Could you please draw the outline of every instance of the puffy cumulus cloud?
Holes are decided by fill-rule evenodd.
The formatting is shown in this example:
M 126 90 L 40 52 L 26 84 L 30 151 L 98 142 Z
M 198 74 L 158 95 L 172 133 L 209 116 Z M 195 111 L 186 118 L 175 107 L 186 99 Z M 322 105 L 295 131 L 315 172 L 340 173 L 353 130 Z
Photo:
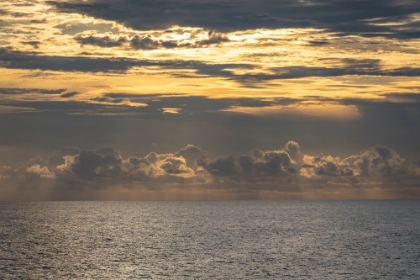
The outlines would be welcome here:
M 61 147 L 61 149 L 57 151 L 56 151 L 48 158 L 47 162 L 47 166 L 50 168 L 54 168 L 65 163 L 64 157 L 67 156 L 74 156 L 80 153 L 82 151 L 78 148 L 70 147 Z
M 12 179 L 20 181 L 35 180 L 41 178 L 53 178 L 55 177 L 54 173 L 49 170 L 45 161 L 40 157 L 36 157 L 31 159 L 24 163 L 18 164 L 14 166 L 4 166 L 0 167 L 0 179 Z
M 54 177 L 54 174 L 50 172 L 46 166 L 41 167 L 40 165 L 34 165 L 32 166 L 27 168 L 26 171 L 31 174 L 35 174 L 40 176 L 41 177 Z
M 232 156 L 228 156 L 230 157 L 223 157 L 219 158 L 214 161 L 210 161 L 206 158 L 205 157 L 200 159 L 196 162 L 197 166 L 201 167 L 206 170 L 213 176 L 227 176 L 236 175 L 238 172 L 236 167 L 235 164 L 236 159 Z
M 117 150 L 107 147 L 94 150 L 82 150 L 72 147 L 63 147 L 59 150 L 55 152 L 45 161 L 40 157 L 36 157 L 25 163 L 12 166 L 2 166 L 0 170 L 0 178 L 23 178 L 48 177 L 57 180 L 58 183 L 62 183 L 67 180 L 80 183 L 97 180 L 130 181 L 148 181 L 171 182 L 186 182 L 193 179 L 195 175 L 194 170 L 187 165 L 187 161 L 181 154 L 193 160 L 196 153 L 201 154 L 201 149 L 193 145 L 189 145 L 176 153 L 160 154 L 152 152 L 144 157 L 131 157 L 124 159 Z
M 415 164 L 404 159 L 394 150 L 384 146 L 375 146 L 359 153 L 343 159 L 336 157 L 329 156 L 317 157 L 305 155 L 303 158 L 300 174 L 309 178 L 323 177 L 334 182 L 334 178 L 339 178 L 344 179 L 354 184 L 366 185 L 367 184 L 387 184 L 392 181 L 402 185 L 414 183 L 418 188 L 420 185 L 419 168 Z
M 195 175 L 194 170 L 187 166 L 186 160 L 181 156 L 177 156 L 171 153 L 165 154 L 158 154 L 153 152 L 142 158 L 132 157 L 128 158 L 125 162 L 124 170 L 128 178 L 135 180 L 140 180 L 151 181 L 155 180 L 159 181 L 178 182 L 191 182 Z
M 101 148 L 95 151 L 83 151 L 73 156 L 68 155 L 64 157 L 65 163 L 57 167 L 57 168 L 67 175 L 71 174 L 78 178 L 84 179 L 109 178 L 117 178 L 120 176 L 122 167 L 122 159 L 118 152 L 111 148 Z
M 197 159 L 204 155 L 205 153 L 205 151 L 199 147 L 192 144 L 188 144 L 186 147 L 181 149 L 175 153 L 175 156 L 182 157 L 186 159 L 188 163 L 194 163 L 196 159 Z
M 376 146 L 344 159 L 330 155 L 318 156 L 307 155 L 302 152 L 298 143 L 290 140 L 283 149 L 271 151 L 256 150 L 249 155 L 220 157 L 210 161 L 205 155 L 196 161 L 197 169 L 202 171 L 207 180 L 214 183 L 229 182 L 236 185 L 254 183 L 260 190 L 266 188 L 259 183 L 265 182 L 269 184 L 278 183 L 278 189 L 293 187 L 294 191 L 304 186 L 320 190 L 325 189 L 340 192 L 348 188 L 363 188 L 367 190 L 373 188 L 396 188 L 399 193 L 405 193 L 409 189 L 420 189 L 420 170 L 419 166 L 404 159 L 394 150 L 384 146 Z
M 361 176 L 390 175 L 403 174 L 408 172 L 405 160 L 400 157 L 395 151 L 384 146 L 378 146 L 366 151 L 359 155 L 354 162 L 358 170 L 358 172 Z
M 148 182 L 152 181 L 167 182 L 185 182 L 193 179 L 195 175 L 194 170 L 188 167 L 185 158 L 171 153 L 165 154 L 158 154 L 153 152 L 144 157 L 130 157 L 126 159 L 122 158 L 119 151 L 109 148 L 101 148 L 97 150 L 79 151 L 75 148 L 62 148 L 60 151 L 55 153 L 54 156 L 50 157 L 49 162 L 54 161 L 61 164 L 56 166 L 54 170 L 57 177 L 65 180 L 69 179 L 81 181 L 101 180 L 124 181 L 122 182 L 137 181 L 144 181 Z
M 102 148 L 95 150 L 82 150 L 70 147 L 63 147 L 54 153 L 46 160 L 36 157 L 22 164 L 0 167 L 0 182 L 18 182 L 17 186 L 26 186 L 41 187 L 48 182 L 57 190 L 76 189 L 81 192 L 94 189 L 114 189 L 161 191 L 176 186 L 199 192 L 231 192 L 233 199 L 237 193 L 249 193 L 251 198 L 258 198 L 262 194 L 292 193 L 304 199 L 308 193 L 316 193 L 318 198 L 341 197 L 360 197 L 361 192 L 369 193 L 369 198 L 375 198 L 374 193 L 387 194 L 389 198 L 420 196 L 420 164 L 410 162 L 404 159 L 394 150 L 384 146 L 375 146 L 343 159 L 329 155 L 317 156 L 304 154 L 299 144 L 295 141 L 288 141 L 282 149 L 268 151 L 257 149 L 247 155 L 212 157 L 201 148 L 191 144 L 173 153 L 161 153 L 152 152 L 143 157 L 122 157 L 119 151 L 112 148 Z
M 329 156 L 319 157 L 309 156 L 305 155 L 303 159 L 304 164 L 302 164 L 301 169 L 301 174 L 308 177 L 323 176 L 331 177 L 348 176 L 353 176 L 356 172 L 352 169 L 351 169 L 348 163 L 342 161 L 339 157 L 335 157 Z
M 298 143 L 292 140 L 288 142 L 287 142 L 284 149 L 285 149 L 292 158 L 296 158 L 300 152 L 300 147 Z
M 271 151 L 265 151 L 258 149 L 254 151 L 249 155 L 233 156 L 221 157 L 214 160 L 209 160 L 205 155 L 196 161 L 197 167 L 206 172 L 213 178 L 227 177 L 236 182 L 246 182 L 269 181 L 283 180 L 285 178 L 294 177 L 298 175 L 303 156 L 298 143 L 294 141 L 288 141 L 283 149 Z
M 283 150 L 269 151 L 256 150 L 250 155 L 221 157 L 214 160 L 213 161 L 203 157 L 196 161 L 196 165 L 206 171 L 213 177 L 228 177 L 235 181 L 253 181 L 258 180 L 262 181 L 271 180 L 275 180 L 275 178 L 287 177 L 292 175 L 297 174 L 296 166 L 297 166 L 296 162 L 292 159 L 287 151 Z

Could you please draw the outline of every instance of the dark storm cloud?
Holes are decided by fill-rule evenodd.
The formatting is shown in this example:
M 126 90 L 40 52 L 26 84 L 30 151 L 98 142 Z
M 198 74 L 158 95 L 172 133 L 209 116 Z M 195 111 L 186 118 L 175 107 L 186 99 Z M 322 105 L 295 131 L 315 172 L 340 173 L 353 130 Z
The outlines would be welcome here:
M 182 1 L 176 0 L 146 1 L 135 1 L 123 0 L 116 3 L 110 0 L 98 0 L 92 1 L 72 0 L 65 2 L 51 1 L 47 2 L 61 12 L 75 12 L 109 20 L 113 20 L 139 30 L 165 29 L 174 25 L 185 26 L 194 26 L 217 31 L 230 31 L 263 28 L 311 27 L 320 28 L 343 35 L 381 36 L 395 38 L 418 38 L 419 34 L 417 25 L 409 20 L 410 16 L 420 11 L 420 3 L 416 1 L 406 1 L 388 0 L 384 1 L 368 0 L 317 0 L 307 1 L 287 0 L 277 1 L 273 0 L 217 1 Z M 396 24 L 392 22 L 401 22 Z

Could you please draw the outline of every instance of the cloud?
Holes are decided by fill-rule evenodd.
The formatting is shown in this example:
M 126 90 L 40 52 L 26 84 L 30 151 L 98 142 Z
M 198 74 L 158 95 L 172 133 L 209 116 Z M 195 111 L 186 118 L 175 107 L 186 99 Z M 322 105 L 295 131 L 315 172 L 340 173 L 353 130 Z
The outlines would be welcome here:
M 148 30 L 167 29 L 174 25 L 198 27 L 219 32 L 266 28 L 316 28 L 335 33 L 340 36 L 356 35 L 368 37 L 378 36 L 392 38 L 418 38 L 420 34 L 417 29 L 418 22 L 413 19 L 415 14 L 420 11 L 420 5 L 415 1 L 402 1 L 348 0 L 326 0 L 304 1 L 285 0 L 281 2 L 270 0 L 259 1 L 255 0 L 235 1 L 207 1 L 190 3 L 173 0 L 160 1 L 151 3 L 135 2 L 127 0 L 119 1 L 117 6 L 112 0 L 86 1 L 72 0 L 67 2 L 51 1 L 47 2 L 62 13 L 75 12 L 81 14 L 85 14 L 98 18 L 114 21 L 138 30 Z
M 101 47 L 105 47 L 109 48 L 114 47 L 119 47 L 123 45 L 127 41 L 124 37 L 120 37 L 116 39 L 109 37 L 111 36 L 106 36 L 100 37 L 92 35 L 85 36 L 81 35 L 78 35 L 74 37 L 75 40 L 82 45 L 93 45 Z
M 0 62 L 4 68 L 19 69 L 35 69 L 56 71 L 77 72 L 102 72 L 123 73 L 133 68 L 150 67 L 157 67 L 163 70 L 168 69 L 172 70 L 171 75 L 175 77 L 201 78 L 204 77 L 217 77 L 238 82 L 246 86 L 252 86 L 265 81 L 291 79 L 296 79 L 313 77 L 368 76 L 403 77 L 416 77 L 420 76 L 420 68 L 416 67 L 400 67 L 392 69 L 382 69 L 380 60 L 372 59 L 351 59 L 347 58 L 339 59 L 329 59 L 333 62 L 342 64 L 342 67 L 327 67 L 303 66 L 299 65 L 293 66 L 282 66 L 268 68 L 269 72 L 261 72 L 257 74 L 250 73 L 251 70 L 258 70 L 258 66 L 248 63 L 206 63 L 201 61 L 187 60 L 156 60 L 125 58 L 99 58 L 71 56 L 48 56 L 35 52 L 25 52 L 15 51 L 9 48 L 0 48 Z M 154 43 L 148 42 L 149 38 L 146 43 L 152 45 L 141 45 L 145 47 L 155 48 Z M 184 70 L 193 70 L 193 72 L 189 71 L 188 74 Z
M 274 180 L 278 177 L 281 178 L 297 174 L 296 164 L 290 156 L 288 152 L 282 149 L 283 150 L 268 151 L 256 150 L 250 155 L 235 156 L 222 157 L 215 160 L 211 161 L 204 157 L 200 159 L 196 162 L 197 166 L 207 171 L 211 176 L 218 177 L 229 177 L 234 181 L 267 181 Z M 292 146 L 298 148 L 298 143 L 291 141 L 286 144 L 287 148 L 293 150 Z M 298 150 L 296 150 L 294 156 L 297 155 Z
M 122 170 L 122 159 L 118 152 L 111 148 L 102 148 L 95 151 L 83 151 L 73 156 L 64 156 L 65 163 L 56 167 L 65 175 L 70 176 L 71 175 L 81 179 L 92 179 L 101 178 L 99 179 L 113 178 L 117 179 L 121 174 Z
M 172 49 L 175 48 L 196 48 L 205 47 L 211 45 L 216 45 L 225 42 L 229 42 L 230 40 L 227 34 L 222 33 L 211 30 L 205 30 L 199 29 L 197 30 L 168 30 L 161 33 L 163 34 L 155 34 L 156 36 L 149 34 L 128 35 L 114 34 L 109 32 L 104 34 L 99 34 L 88 31 L 79 33 L 74 36 L 73 39 L 82 45 L 91 45 L 104 48 L 123 47 L 130 47 L 136 50 Z M 164 36 L 162 35 L 167 35 L 169 31 L 183 35 L 187 34 L 187 36 L 180 39 L 176 37 Z
M 351 169 L 347 163 L 342 161 L 339 157 L 333 157 L 329 156 L 319 157 L 304 156 L 303 160 L 304 164 L 300 167 L 303 169 L 302 172 L 305 176 L 310 177 L 324 176 L 325 177 L 341 177 L 341 176 L 345 177 L 354 175 L 357 168 Z
M 18 51 L 14 51 L 6 48 L 0 48 L 0 62 L 3 67 L 15 69 L 34 69 L 58 71 L 63 71 L 98 72 L 126 71 L 135 66 L 141 67 L 142 66 L 150 66 L 154 64 L 152 62 L 124 58 L 118 59 L 96 58 L 88 58 L 73 56 L 75 57 L 57 56 L 46 56 L 36 53 L 27 53 Z
M 40 24 L 47 23 L 47 20 L 45 19 L 40 20 L 36 19 L 34 19 L 30 21 L 31 23 L 36 24 Z
M 354 162 L 354 165 L 357 166 L 358 173 L 362 176 L 373 176 L 378 175 L 383 176 L 387 176 L 403 174 L 407 171 L 404 164 L 405 160 L 400 157 L 395 151 L 384 146 L 377 146 L 372 149 L 366 151 L 359 155 Z
M 65 157 L 68 156 L 74 156 L 80 153 L 82 151 L 78 148 L 70 147 L 61 147 L 61 149 L 57 151 L 56 151 L 48 158 L 47 163 L 48 168 L 53 169 L 65 163 Z
M 194 177 L 194 172 L 192 168 L 187 167 L 186 160 L 181 156 L 177 156 L 173 154 L 159 154 L 152 152 L 143 158 L 135 157 L 130 157 L 124 160 L 121 156 L 120 153 L 112 148 L 102 148 L 92 151 L 82 151 L 72 156 L 68 155 L 63 156 L 64 162 L 63 164 L 56 166 L 56 175 L 60 178 L 72 178 L 75 180 L 104 180 L 137 181 L 179 182 L 183 182 Z M 63 155 L 63 147 L 59 154 Z M 69 150 L 74 153 L 74 149 Z
M 285 151 L 289 154 L 291 158 L 295 160 L 299 158 L 301 156 L 300 147 L 298 143 L 292 140 L 288 142 L 287 142 L 284 148 Z
M 101 189 L 116 188 L 123 186 L 146 188 L 150 191 L 161 190 L 160 184 L 184 185 L 202 191 L 215 189 L 239 193 L 246 190 L 255 193 L 270 191 L 283 191 L 299 193 L 309 189 L 327 192 L 351 191 L 355 188 L 368 191 L 377 188 L 402 195 L 418 191 L 420 187 L 420 165 L 405 160 L 392 149 L 384 146 L 375 146 L 343 159 L 329 155 L 320 157 L 303 154 L 298 143 L 294 141 L 288 141 L 283 149 L 267 151 L 257 149 L 248 155 L 218 157 L 213 159 L 199 147 L 190 144 L 176 152 L 161 154 L 152 152 L 143 157 L 133 157 L 123 158 L 119 152 L 112 148 L 102 148 L 95 150 L 85 150 L 64 147 L 50 156 L 46 162 L 39 156 L 25 163 L 12 166 L 4 166 L 0 168 L 0 180 L 19 181 L 21 186 L 28 182 L 32 186 L 40 185 L 47 179 L 59 189 L 75 188 L 82 192 L 84 189 L 92 187 Z M 199 158 L 194 162 L 189 160 Z
M 42 43 L 39 41 L 23 41 L 22 44 L 30 45 L 31 46 L 36 49 L 40 47 L 38 46 Z
M 69 92 L 61 94 L 60 97 L 64 98 L 68 98 L 76 96 L 76 95 L 80 94 L 80 93 L 76 91 L 71 91 L 73 92 Z
M 35 69 L 56 71 L 79 72 L 125 72 L 135 67 L 155 66 L 164 69 L 179 70 L 190 69 L 195 70 L 197 76 L 201 75 L 210 76 L 225 76 L 230 75 L 231 71 L 225 69 L 242 69 L 246 68 L 250 69 L 254 67 L 249 64 L 235 63 L 207 64 L 200 61 L 166 60 L 161 61 L 157 60 L 153 60 L 125 58 L 95 58 L 72 56 L 47 56 L 40 53 L 34 52 L 29 53 L 25 52 L 15 51 L 9 48 L 0 48 L 0 63 L 2 67 L 14 69 Z M 178 73 L 175 70 L 174 76 L 183 76 L 182 72 Z
M 81 35 L 85 35 L 89 36 L 89 34 L 83 34 L 86 32 L 92 32 L 92 29 L 102 33 L 107 33 L 118 32 L 118 30 L 112 23 L 106 22 L 107 23 L 95 21 L 91 22 L 81 21 L 75 19 L 73 20 L 69 20 L 61 23 L 52 27 L 59 29 L 62 35 L 69 35 L 73 36 L 78 34 Z
M 211 30 L 211 31 L 208 32 L 208 34 L 207 38 L 197 42 L 198 45 L 205 45 L 218 44 L 224 42 L 228 42 L 230 41 L 229 37 L 225 34 Z
M 130 43 L 131 47 L 135 49 L 143 49 L 145 50 L 156 49 L 160 47 L 160 43 L 156 40 L 154 40 L 148 36 L 141 37 L 139 36 L 135 36 L 131 39 Z
M 202 156 L 204 156 L 205 152 L 199 147 L 192 144 L 188 144 L 186 147 L 181 149 L 174 154 L 175 156 L 182 157 L 187 160 L 188 163 L 190 164 L 195 162 L 195 160 L 196 160 Z
M 38 175 L 40 177 L 53 177 L 54 175 L 50 172 L 46 166 L 42 167 L 42 169 L 40 165 L 32 165 L 32 166 L 27 168 L 26 171 L 27 173 L 32 174 Z
M 56 95 L 64 93 L 67 89 L 48 89 L 30 88 L 0 88 L 0 94 L 9 95 L 14 95 L 33 94 L 49 94 Z

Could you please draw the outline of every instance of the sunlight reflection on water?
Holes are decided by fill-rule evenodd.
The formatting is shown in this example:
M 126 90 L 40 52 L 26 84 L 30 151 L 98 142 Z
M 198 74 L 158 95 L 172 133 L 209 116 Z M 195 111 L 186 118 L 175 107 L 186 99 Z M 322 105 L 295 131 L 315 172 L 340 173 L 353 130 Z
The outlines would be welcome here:
M 70 202 L 0 203 L 0 279 L 25 278 L 35 279 L 56 278 L 156 279 L 165 278 L 218 279 L 341 279 L 345 278 L 390 279 L 402 278 L 420 279 L 420 209 L 418 201 L 333 201 L 329 202 L 301 201 L 232 201 L 228 202 Z

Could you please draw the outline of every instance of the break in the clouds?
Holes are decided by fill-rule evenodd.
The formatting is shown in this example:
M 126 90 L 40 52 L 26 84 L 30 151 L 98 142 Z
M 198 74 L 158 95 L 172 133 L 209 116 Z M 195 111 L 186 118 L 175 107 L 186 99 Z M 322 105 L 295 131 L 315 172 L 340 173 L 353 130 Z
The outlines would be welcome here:
M 65 199 L 68 194 L 72 199 L 133 198 L 146 199 L 225 198 L 399 198 L 418 197 L 418 160 L 420 156 L 420 48 L 420 3 L 410 0 L 369 1 L 349 0 L 307 0 L 183 1 L 175 0 L 141 1 L 79 0 L 35 1 L 17 0 L 0 2 L 0 155 L 2 199 Z
M 214 158 L 201 148 L 191 144 L 173 153 L 162 153 L 151 152 L 142 157 L 135 156 L 123 157 L 120 152 L 112 148 L 101 148 L 94 150 L 82 150 L 78 148 L 63 147 L 45 159 L 37 157 L 24 163 L 11 166 L 3 166 L 0 170 L 1 192 L 6 199 L 13 199 L 18 192 L 28 197 L 34 192 L 42 193 L 47 199 L 51 194 L 65 200 L 65 193 L 71 191 L 83 198 L 84 191 L 96 191 L 99 198 L 102 192 L 126 193 L 127 198 L 141 191 L 160 192 L 182 190 L 188 198 L 192 198 L 194 193 L 201 195 L 205 192 L 210 198 L 225 193 L 228 197 L 239 198 L 245 193 L 248 198 L 260 198 L 270 194 L 275 198 L 312 198 L 317 197 L 340 198 L 348 196 L 355 198 L 395 197 L 402 198 L 420 197 L 420 166 L 401 157 L 396 151 L 385 146 L 375 146 L 344 158 L 331 155 L 307 155 L 297 142 L 291 140 L 277 150 L 255 150 L 245 155 L 227 155 Z

